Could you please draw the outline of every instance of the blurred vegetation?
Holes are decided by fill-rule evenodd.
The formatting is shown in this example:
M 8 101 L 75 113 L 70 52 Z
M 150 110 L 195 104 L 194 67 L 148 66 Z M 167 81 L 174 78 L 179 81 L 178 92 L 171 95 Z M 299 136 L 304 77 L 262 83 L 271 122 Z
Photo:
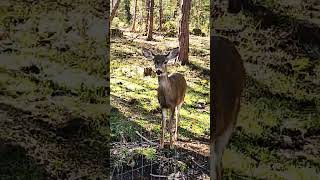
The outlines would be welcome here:
M 203 1 L 199 0 L 192 0 L 192 3 L 190 17 L 190 32 L 195 28 L 200 30 L 207 35 L 209 35 L 209 20 L 208 22 L 210 11 L 210 1 L 208 0 Z M 171 31 L 175 32 L 174 33 L 177 37 L 179 27 L 179 23 L 180 17 L 175 15 L 175 11 L 180 12 L 180 10 L 177 6 L 177 1 L 169 0 L 162 0 L 163 14 L 163 27 L 162 32 Z M 121 0 L 117 15 L 113 20 L 111 27 L 114 28 L 131 28 L 133 19 L 134 9 L 135 0 Z M 145 0 L 139 0 L 137 10 L 137 19 L 136 28 L 138 32 L 145 32 L 145 18 L 147 14 L 146 5 Z M 159 26 L 159 0 L 156 0 L 154 7 L 154 30 L 157 31 Z
M 106 67 L 106 51 L 105 36 L 107 27 L 103 9 L 106 5 L 105 1 L 70 1 L 66 0 L 58 2 L 47 0 L 37 2 L 14 0 L 2 0 L 0 4 L 0 107 L 1 114 L 0 119 L 0 179 L 69 179 L 75 177 L 96 177 L 104 178 L 108 177 L 109 147 L 109 129 L 107 121 L 107 105 L 109 101 L 106 96 L 107 92 Z

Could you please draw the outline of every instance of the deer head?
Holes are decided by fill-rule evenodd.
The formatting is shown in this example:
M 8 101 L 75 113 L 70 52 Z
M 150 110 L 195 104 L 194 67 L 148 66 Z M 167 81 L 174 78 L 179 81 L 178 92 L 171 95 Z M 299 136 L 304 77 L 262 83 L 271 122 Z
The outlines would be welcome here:
M 164 55 L 157 55 L 155 54 L 151 51 L 147 49 L 143 48 L 142 52 L 143 52 L 144 57 L 145 57 L 150 60 L 153 60 L 154 62 L 156 72 L 157 76 L 162 76 L 167 75 L 167 70 L 166 68 L 168 61 L 177 57 L 179 53 L 179 48 L 175 48 L 171 50 L 171 51 Z

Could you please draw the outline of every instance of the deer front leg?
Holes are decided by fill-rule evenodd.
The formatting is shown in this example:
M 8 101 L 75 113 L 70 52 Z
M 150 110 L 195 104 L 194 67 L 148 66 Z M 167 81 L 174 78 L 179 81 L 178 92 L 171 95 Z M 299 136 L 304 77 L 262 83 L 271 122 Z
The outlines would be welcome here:
M 162 109 L 162 115 L 161 128 L 161 132 L 160 145 L 161 150 L 164 146 L 164 140 L 166 125 L 166 109 Z
M 175 122 L 176 122 L 175 126 L 175 130 L 174 139 L 176 142 L 178 139 L 178 130 L 180 118 L 180 112 L 181 104 L 177 106 L 176 109 L 176 118 Z
M 172 132 L 176 130 L 175 129 L 174 125 L 176 125 L 175 118 L 175 108 L 171 108 L 170 124 L 170 132 L 169 130 L 170 134 L 170 146 L 171 150 L 173 147 L 173 143 L 174 145 L 175 141 L 173 137 L 173 133 L 175 132 Z

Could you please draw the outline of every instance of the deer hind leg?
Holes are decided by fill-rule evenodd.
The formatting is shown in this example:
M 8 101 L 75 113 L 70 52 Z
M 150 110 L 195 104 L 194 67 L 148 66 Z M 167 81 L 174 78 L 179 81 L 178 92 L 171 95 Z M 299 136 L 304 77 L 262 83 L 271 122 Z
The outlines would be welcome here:
M 217 180 L 221 180 L 223 174 L 222 157 L 225 149 L 228 144 L 235 126 L 236 126 L 236 123 L 239 110 L 239 98 L 236 98 L 233 110 L 232 112 L 227 114 L 223 114 L 221 118 L 219 120 L 227 123 L 226 119 L 232 119 L 231 123 L 227 125 L 227 126 L 223 132 L 219 135 L 215 137 L 214 150 L 214 154 L 213 159 L 212 166 L 215 170 L 215 176 Z
M 164 146 L 165 128 L 166 130 L 166 109 L 162 109 L 162 114 L 161 129 L 161 133 L 160 144 L 160 148 L 163 148 Z
M 225 149 L 228 143 L 231 136 L 233 130 L 234 124 L 230 124 L 223 133 L 215 138 L 214 148 L 213 167 L 215 170 L 216 175 L 215 175 L 217 180 L 221 180 L 222 178 L 223 171 L 222 167 L 222 157 Z
M 174 132 L 175 134 L 174 130 L 175 132 L 175 128 L 174 125 L 176 124 L 175 121 L 175 111 L 176 113 L 175 107 L 173 108 L 171 108 L 171 113 L 169 126 L 170 138 L 170 146 L 171 150 L 173 147 L 173 145 L 175 142 L 173 135 Z

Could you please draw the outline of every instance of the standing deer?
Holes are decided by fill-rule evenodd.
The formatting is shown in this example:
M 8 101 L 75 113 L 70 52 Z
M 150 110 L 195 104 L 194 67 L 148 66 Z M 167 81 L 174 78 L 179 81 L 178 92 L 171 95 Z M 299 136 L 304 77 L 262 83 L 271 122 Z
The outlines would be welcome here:
M 216 177 L 217 180 L 221 180 L 223 172 L 222 165 L 222 159 L 223 153 L 228 143 L 237 121 L 237 118 L 240 107 L 240 98 L 243 88 L 245 73 L 244 67 L 239 53 L 232 42 L 222 37 L 215 36 L 211 36 L 210 43 L 211 43 L 210 54 L 211 68 L 213 71 L 212 76 L 211 91 L 213 92 L 213 96 L 211 96 L 211 102 L 213 102 L 212 113 L 213 117 L 211 117 L 211 130 L 210 134 L 211 138 L 210 147 L 211 151 L 210 164 L 211 168 L 210 173 L 211 178 Z
M 167 69 L 167 65 L 168 61 L 172 59 L 177 57 L 179 53 L 179 48 L 175 48 L 165 55 L 156 55 L 148 49 L 143 49 L 143 55 L 148 59 L 153 60 L 158 78 L 158 99 L 162 113 L 161 131 L 160 148 L 164 148 L 164 136 L 166 127 L 166 123 L 167 113 L 169 109 L 171 113 L 169 121 L 168 130 L 170 134 L 170 148 L 172 148 L 174 143 L 178 138 L 179 115 L 180 109 L 184 101 L 185 94 L 187 86 L 186 81 L 183 75 L 179 73 L 175 73 L 168 75 Z M 173 134 L 174 132 L 174 138 L 172 134 Z

